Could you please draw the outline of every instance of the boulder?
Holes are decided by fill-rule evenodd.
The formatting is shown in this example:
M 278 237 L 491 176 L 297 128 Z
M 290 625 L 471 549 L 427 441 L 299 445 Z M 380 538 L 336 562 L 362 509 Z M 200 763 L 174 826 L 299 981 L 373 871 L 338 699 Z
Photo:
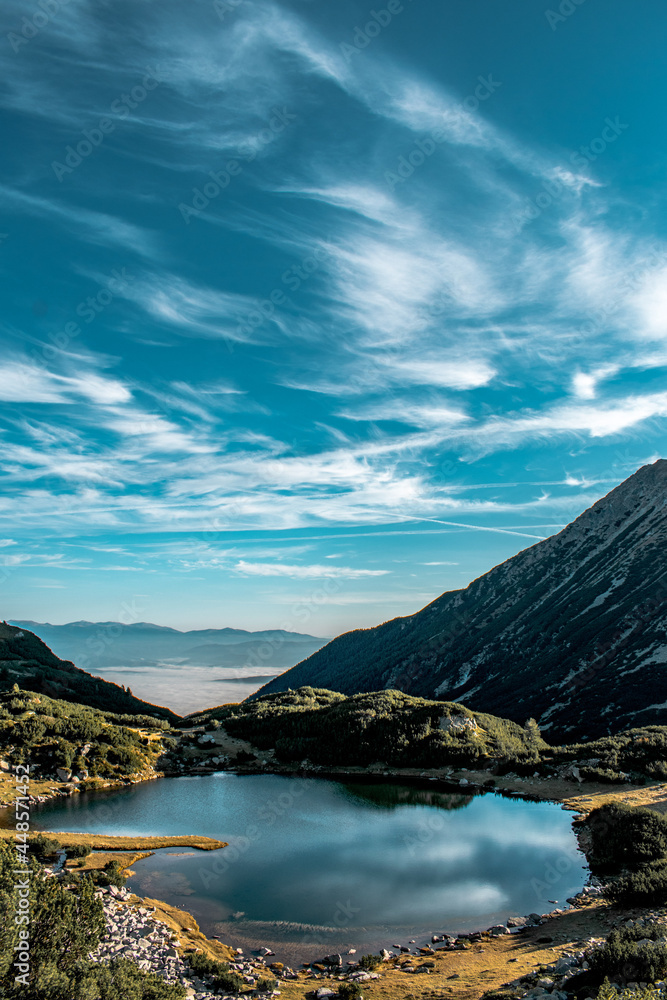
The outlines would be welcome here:
M 333 954 L 325 957 L 322 961 L 323 964 L 330 967 L 342 967 L 343 963 L 342 955 L 338 954 Z
M 529 918 L 524 916 L 510 917 L 507 922 L 507 927 L 512 928 L 517 928 L 526 927 L 529 922 Z
M 56 773 L 59 780 L 64 781 L 68 781 L 71 779 L 72 773 L 69 769 L 61 768 L 57 768 Z
M 439 729 L 444 732 L 470 730 L 474 731 L 478 729 L 477 723 L 475 719 L 471 717 L 467 717 L 462 714 L 453 714 L 449 716 L 443 716 L 439 722 Z
M 574 958 L 565 956 L 561 956 L 555 963 L 554 968 L 555 973 L 561 975 L 568 972 L 573 968 L 578 966 L 578 961 Z

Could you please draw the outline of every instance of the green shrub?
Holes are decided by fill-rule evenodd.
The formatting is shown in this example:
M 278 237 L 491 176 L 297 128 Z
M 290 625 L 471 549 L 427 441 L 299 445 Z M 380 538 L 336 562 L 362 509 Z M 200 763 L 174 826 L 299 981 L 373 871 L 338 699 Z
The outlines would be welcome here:
M 596 1000 L 663 1000 L 664 994 L 660 989 L 654 986 L 643 987 L 639 986 L 616 988 L 606 977 L 599 990 Z
M 637 871 L 626 874 L 606 888 L 605 895 L 612 901 L 624 906 L 663 905 L 667 904 L 667 860 L 662 860 L 643 866 Z
M 372 954 L 365 954 L 367 955 L 362 955 L 358 962 L 359 968 L 367 971 L 371 971 L 381 964 L 381 959 L 378 955 Z
M 66 847 L 67 858 L 84 858 L 92 853 L 92 849 L 89 845 L 79 844 L 73 844 Z
M 588 960 L 592 972 L 602 977 L 617 977 L 626 982 L 644 982 L 651 983 L 663 978 L 667 973 L 667 947 L 663 941 L 667 934 L 667 924 L 655 924 L 650 926 L 635 926 L 612 931 L 609 935 L 605 944 L 592 952 Z
M 341 984 L 338 990 L 338 996 L 343 1000 L 362 1000 L 362 990 L 358 983 L 346 982 Z
M 111 860 L 105 865 L 104 869 L 91 872 L 91 876 L 97 885 L 106 886 L 110 885 L 119 888 L 123 887 L 125 883 L 125 879 L 122 873 L 122 868 L 117 860 Z
M 228 962 L 219 962 L 207 956 L 201 952 L 195 952 L 187 955 L 186 958 L 188 963 L 194 972 L 198 975 L 222 975 L 230 971 Z
M 257 981 L 255 989 L 259 992 L 272 992 L 278 985 L 278 981 L 274 978 L 264 978 Z
M 53 860 L 62 846 L 57 839 L 45 837 L 42 833 L 28 839 L 28 844 L 30 849 L 36 858 L 42 861 L 49 860 Z
M 241 976 L 236 971 L 227 971 L 219 974 L 215 977 L 213 984 L 214 989 L 221 990 L 228 992 L 240 992 L 243 988 L 245 984 Z
M 609 768 L 595 767 L 580 767 L 580 777 L 585 781 L 601 783 L 607 783 L 611 784 L 621 782 L 620 773 Z
M 609 803 L 591 812 L 586 821 L 591 837 L 591 849 L 588 859 L 592 872 L 612 872 L 625 869 L 638 870 L 642 865 L 662 859 L 667 853 L 667 819 L 649 809 L 631 807 L 617 803 Z

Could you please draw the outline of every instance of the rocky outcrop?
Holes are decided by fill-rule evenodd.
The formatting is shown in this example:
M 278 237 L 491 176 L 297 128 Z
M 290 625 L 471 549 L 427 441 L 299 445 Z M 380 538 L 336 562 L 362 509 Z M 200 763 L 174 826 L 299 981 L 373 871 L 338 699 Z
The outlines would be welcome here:
M 131 894 L 127 889 L 112 887 L 96 890 L 96 895 L 102 900 L 105 920 L 105 932 L 97 949 L 88 956 L 94 961 L 107 963 L 116 958 L 121 957 L 134 961 L 141 970 L 157 974 L 168 983 L 180 983 L 193 1000 L 220 1000 L 221 994 L 211 990 L 211 982 L 197 976 L 179 951 L 180 939 L 155 913 L 153 909 L 143 905 L 130 905 Z M 262 978 L 270 976 L 263 960 L 250 961 L 243 958 L 242 952 L 237 950 L 237 961 L 230 964 L 230 969 L 239 973 L 243 978 L 244 984 L 253 986 Z M 234 994 L 228 1000 L 238 1000 Z

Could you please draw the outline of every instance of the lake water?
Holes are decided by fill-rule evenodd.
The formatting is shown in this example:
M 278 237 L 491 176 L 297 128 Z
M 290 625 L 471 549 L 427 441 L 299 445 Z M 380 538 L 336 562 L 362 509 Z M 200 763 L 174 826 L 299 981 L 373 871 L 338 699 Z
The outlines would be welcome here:
M 415 940 L 423 944 L 432 934 L 484 928 L 512 916 L 554 909 L 550 900 L 561 901 L 583 887 L 587 872 L 572 830 L 572 815 L 554 804 L 483 795 L 474 797 L 394 784 L 367 783 L 351 784 L 268 775 L 244 776 L 222 773 L 209 776 L 164 779 L 108 794 L 83 795 L 43 805 L 32 818 L 47 829 L 127 835 L 200 834 L 228 841 L 230 846 L 215 853 L 166 848 L 135 864 L 129 886 L 140 895 L 161 899 L 194 913 L 203 930 L 247 951 L 267 944 L 281 960 L 293 963 L 353 947 L 363 952 Z

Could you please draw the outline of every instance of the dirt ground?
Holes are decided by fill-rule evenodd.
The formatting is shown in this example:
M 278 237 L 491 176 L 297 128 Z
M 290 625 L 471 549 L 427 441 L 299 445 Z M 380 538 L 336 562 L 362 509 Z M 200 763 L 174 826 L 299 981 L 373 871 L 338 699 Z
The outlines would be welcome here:
M 489 990 L 496 989 L 505 983 L 554 962 L 566 951 L 579 950 L 590 937 L 603 937 L 623 917 L 619 912 L 600 902 L 587 907 L 570 911 L 550 919 L 540 926 L 495 938 L 487 937 L 462 951 L 439 952 L 422 958 L 406 957 L 380 965 L 376 970 L 380 975 L 380 979 L 363 983 L 364 1000 L 398 1000 L 442 998 L 449 1000 L 476 1000 Z M 280 981 L 281 995 L 288 1000 L 300 1000 L 312 989 L 327 985 L 336 990 L 338 982 L 334 977 L 314 980 L 301 971 L 298 981 Z M 436 964 L 429 974 L 413 974 L 400 971 L 400 964 L 419 966 L 424 962 L 432 962 Z

